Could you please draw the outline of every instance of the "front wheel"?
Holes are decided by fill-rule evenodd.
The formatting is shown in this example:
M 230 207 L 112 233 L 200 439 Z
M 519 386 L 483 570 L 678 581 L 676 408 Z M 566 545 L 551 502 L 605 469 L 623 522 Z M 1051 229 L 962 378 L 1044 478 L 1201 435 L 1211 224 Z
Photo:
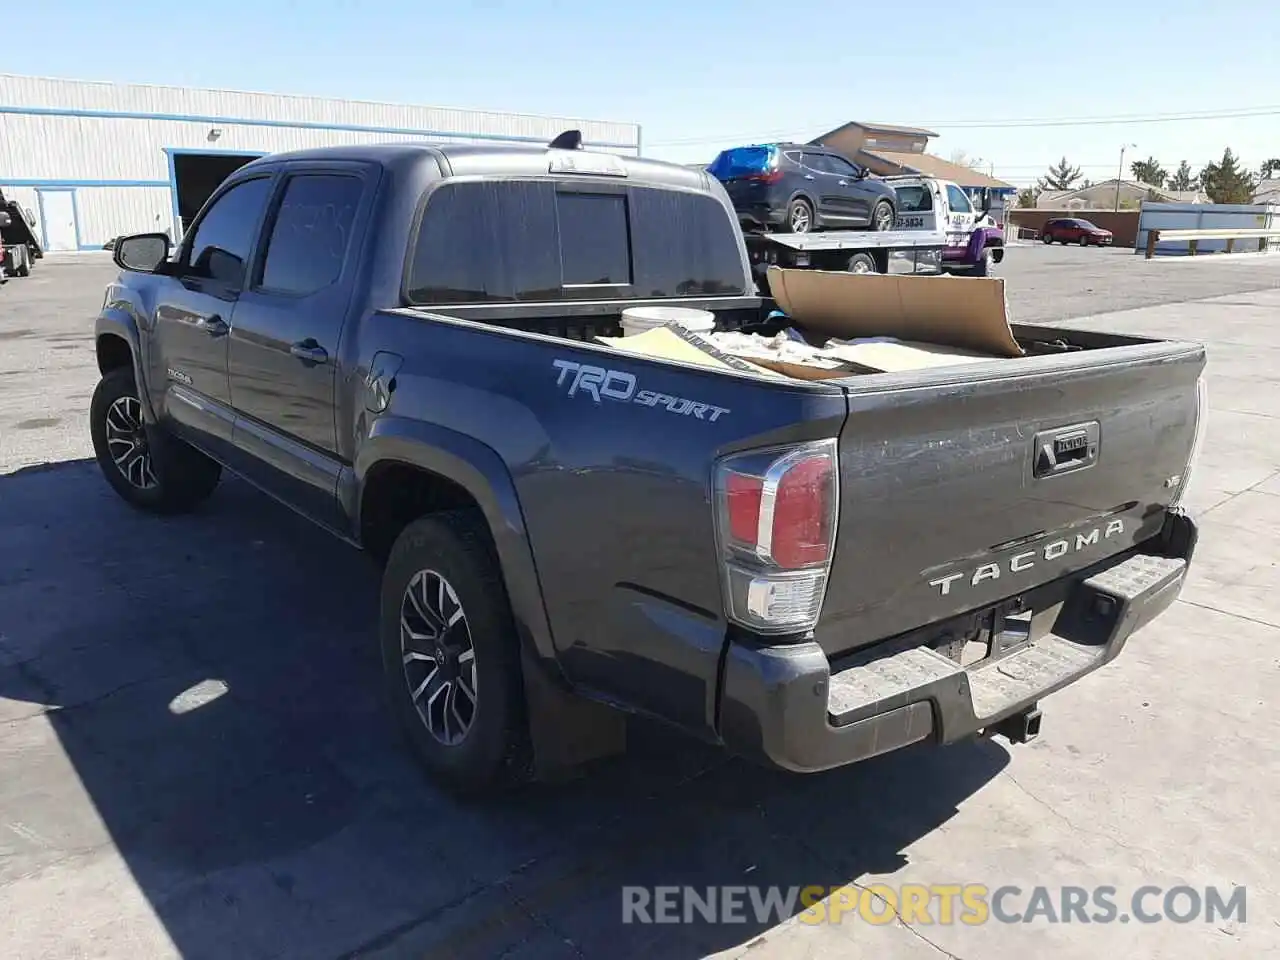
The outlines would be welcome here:
M 993 260 L 993 255 L 991 249 L 984 249 L 980 255 L 971 272 L 971 276 L 981 278 L 990 277 Z
M 416 753 L 430 773 L 447 786 L 472 794 L 521 781 L 529 776 L 531 758 L 517 635 L 500 572 L 481 517 L 469 511 L 453 511 L 424 517 L 407 526 L 395 542 L 384 571 L 381 594 L 380 637 L 387 699 Z
M 1041 238 L 1042 242 L 1047 245 L 1051 245 L 1053 241 L 1052 235 L 1048 233 L 1044 233 Z
M 17 259 L 15 272 L 18 277 L 23 278 L 30 276 L 32 264 L 32 256 L 29 248 L 25 245 L 21 245 L 17 248 L 16 255 Z
M 106 480 L 123 499 L 134 507 L 156 513 L 176 513 L 191 510 L 211 495 L 220 478 L 221 466 L 187 444 L 146 423 L 131 368 L 123 367 L 108 372 L 95 388 L 90 407 L 90 431 L 97 461 Z
M 1079 245 L 1083 247 L 1087 246 L 1089 241 L 1087 236 L 1082 235 L 1079 239 Z
M 894 211 L 892 206 L 888 201 L 880 200 L 874 207 L 872 218 L 872 229 L 879 232 L 883 232 L 892 229 L 894 221 Z

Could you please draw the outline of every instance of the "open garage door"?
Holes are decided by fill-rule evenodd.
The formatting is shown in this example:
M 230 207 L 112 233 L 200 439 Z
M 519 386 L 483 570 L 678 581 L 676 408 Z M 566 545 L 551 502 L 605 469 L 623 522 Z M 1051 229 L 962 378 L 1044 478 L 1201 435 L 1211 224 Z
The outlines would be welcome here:
M 179 220 L 179 232 L 184 233 L 200 209 L 220 184 L 233 172 L 259 156 L 255 154 L 203 153 L 175 153 L 172 159 Z

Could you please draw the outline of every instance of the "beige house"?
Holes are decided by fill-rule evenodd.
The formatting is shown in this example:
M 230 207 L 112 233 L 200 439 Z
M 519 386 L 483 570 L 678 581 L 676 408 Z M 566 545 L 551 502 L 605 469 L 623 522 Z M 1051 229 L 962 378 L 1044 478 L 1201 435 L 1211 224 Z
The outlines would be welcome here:
M 865 166 L 877 175 L 918 174 L 952 181 L 965 188 L 990 188 L 1000 193 L 1017 191 L 1014 186 L 966 166 L 950 162 L 926 152 L 929 140 L 938 136 L 935 132 L 921 128 L 853 121 L 815 138 L 811 142 L 832 149 L 853 161 Z
M 1043 190 L 1038 196 L 1036 204 L 1037 209 L 1066 210 L 1113 210 L 1117 208 L 1117 180 L 1113 178 L 1086 187 L 1065 191 Z M 1119 180 L 1118 209 L 1138 209 L 1144 200 L 1183 203 L 1209 203 L 1207 196 L 1200 191 L 1174 191 L 1137 181 Z

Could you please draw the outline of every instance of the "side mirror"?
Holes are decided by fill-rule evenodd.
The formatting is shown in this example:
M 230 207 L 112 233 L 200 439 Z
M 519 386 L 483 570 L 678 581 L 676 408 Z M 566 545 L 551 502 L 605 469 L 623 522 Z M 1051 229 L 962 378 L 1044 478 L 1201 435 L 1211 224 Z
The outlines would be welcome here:
M 171 248 L 168 236 L 162 233 L 148 233 L 119 238 L 114 242 L 113 261 L 122 269 L 134 272 L 153 273 L 168 258 Z

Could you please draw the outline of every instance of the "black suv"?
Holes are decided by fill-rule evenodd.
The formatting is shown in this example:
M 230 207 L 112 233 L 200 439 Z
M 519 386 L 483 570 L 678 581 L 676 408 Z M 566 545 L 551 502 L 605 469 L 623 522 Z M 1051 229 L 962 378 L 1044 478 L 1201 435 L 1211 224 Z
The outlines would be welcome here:
M 883 231 L 891 229 L 895 218 L 895 193 L 888 184 L 838 154 L 814 145 L 771 144 L 731 148 L 721 152 L 706 169 L 724 185 L 743 224 L 749 227 L 778 228 L 801 234 L 815 229 L 866 228 Z

